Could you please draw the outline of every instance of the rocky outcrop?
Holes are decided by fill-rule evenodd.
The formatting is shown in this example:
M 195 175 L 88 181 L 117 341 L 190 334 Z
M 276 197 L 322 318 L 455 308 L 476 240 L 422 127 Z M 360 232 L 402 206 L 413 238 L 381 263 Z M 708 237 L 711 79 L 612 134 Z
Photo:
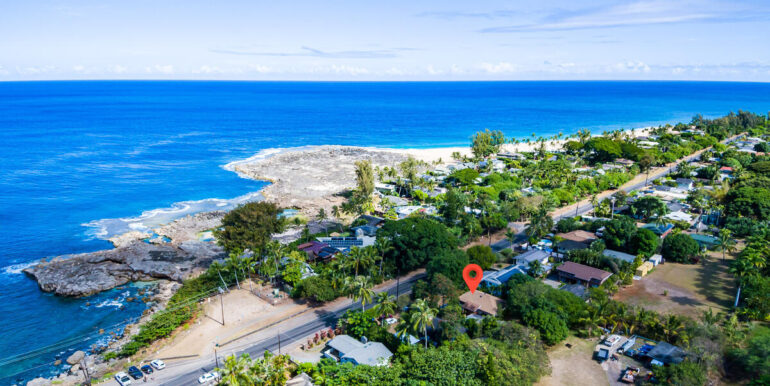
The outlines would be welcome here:
M 226 212 L 224 211 L 212 211 L 208 212 L 202 212 L 180 218 L 168 224 L 159 227 L 153 230 L 157 235 L 168 237 L 172 243 L 179 243 L 191 240 L 198 240 L 198 234 L 202 231 L 220 227 L 222 219 Z
M 354 187 L 356 182 L 355 171 L 355 161 L 370 160 L 373 166 L 395 166 L 407 159 L 408 155 L 404 152 L 387 149 L 380 149 L 344 146 L 319 146 L 297 151 L 289 151 L 251 162 L 241 162 L 232 165 L 232 169 L 242 175 L 254 179 L 271 181 L 273 183 L 262 190 L 262 194 L 269 200 L 283 207 L 296 207 L 309 214 L 316 214 L 320 208 L 324 208 L 328 213 L 332 205 L 340 205 L 345 199 L 338 194 Z
M 125 246 L 137 240 L 141 240 L 150 237 L 150 233 L 143 232 L 137 231 L 131 231 L 123 234 L 117 235 L 112 237 L 108 239 L 115 247 L 120 247 Z
M 214 244 L 197 241 L 187 241 L 177 245 L 165 244 L 158 245 L 145 243 L 141 241 L 134 241 L 114 249 L 55 258 L 48 262 L 43 262 L 23 271 L 36 280 L 42 290 L 65 296 L 85 296 L 116 287 L 131 281 L 142 281 L 158 279 L 181 281 L 196 272 L 198 268 L 205 268 L 215 259 L 225 257 L 223 250 Z

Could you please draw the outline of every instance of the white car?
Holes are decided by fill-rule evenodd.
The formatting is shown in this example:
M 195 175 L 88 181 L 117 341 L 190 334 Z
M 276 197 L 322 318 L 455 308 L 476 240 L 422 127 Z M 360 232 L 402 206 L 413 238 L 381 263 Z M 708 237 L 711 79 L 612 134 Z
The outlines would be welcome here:
M 158 359 L 157 359 L 150 362 L 150 365 L 157 370 L 161 370 L 165 368 L 166 365 L 165 364 L 162 360 Z
M 115 375 L 116 380 L 120 386 L 126 386 L 131 384 L 131 379 L 128 375 L 128 374 L 124 372 L 120 372 Z
M 219 376 L 217 372 L 209 372 L 211 373 L 206 373 L 199 377 L 197 381 L 201 384 L 209 383 L 207 382 L 217 379 Z

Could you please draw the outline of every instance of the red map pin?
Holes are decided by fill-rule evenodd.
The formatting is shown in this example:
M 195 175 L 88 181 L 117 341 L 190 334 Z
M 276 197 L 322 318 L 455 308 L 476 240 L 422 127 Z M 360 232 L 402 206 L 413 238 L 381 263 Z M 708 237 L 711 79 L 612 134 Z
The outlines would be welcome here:
M 474 293 L 483 278 L 483 271 L 479 265 L 475 264 L 468 264 L 463 271 L 463 278 L 467 285 L 471 293 Z M 471 272 L 475 273 L 475 276 L 471 276 Z

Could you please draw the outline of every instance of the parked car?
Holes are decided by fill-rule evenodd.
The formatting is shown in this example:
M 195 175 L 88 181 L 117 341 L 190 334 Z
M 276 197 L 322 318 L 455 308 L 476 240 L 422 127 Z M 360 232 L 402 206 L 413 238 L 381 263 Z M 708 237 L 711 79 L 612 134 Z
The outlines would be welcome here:
M 596 359 L 601 362 L 605 361 L 610 358 L 609 357 L 609 350 L 602 348 L 600 348 L 595 354 Z
M 157 370 L 161 370 L 165 368 L 166 365 L 165 364 L 162 360 L 158 359 L 157 359 L 150 362 L 151 366 Z
M 145 373 L 146 374 L 151 374 L 153 373 L 153 369 L 151 365 L 147 364 L 141 367 L 141 371 Z
M 131 380 L 129 376 L 124 372 L 119 372 L 114 376 L 116 380 L 120 386 L 126 386 L 131 385 Z
M 202 376 L 197 379 L 200 384 L 204 384 L 209 382 L 218 378 L 219 376 L 217 372 L 210 372 L 202 375 Z
M 135 366 L 132 366 L 128 368 L 128 373 L 132 378 L 136 379 L 140 379 L 144 377 L 143 373 L 140 369 Z

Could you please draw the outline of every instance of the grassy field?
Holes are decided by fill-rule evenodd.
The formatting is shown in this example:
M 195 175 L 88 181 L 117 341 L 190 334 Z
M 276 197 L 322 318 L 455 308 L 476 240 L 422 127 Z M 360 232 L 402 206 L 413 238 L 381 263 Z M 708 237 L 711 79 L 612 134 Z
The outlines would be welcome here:
M 698 264 L 691 265 L 685 264 L 667 263 L 656 267 L 654 271 L 641 280 L 635 281 L 633 285 L 622 289 L 616 294 L 615 299 L 633 305 L 641 306 L 648 309 L 663 313 L 673 313 L 696 317 L 710 307 L 717 311 L 726 311 L 731 307 L 737 289 L 732 275 L 728 272 L 729 266 L 735 256 L 728 255 L 723 263 L 721 252 L 712 252 Z
M 534 385 L 539 386 L 550 386 L 573 385 L 577 386 L 588 385 L 608 385 L 609 383 L 605 370 L 602 369 L 601 365 L 592 359 L 594 350 L 597 343 L 597 339 L 587 340 L 572 336 L 563 342 L 550 349 L 548 355 L 551 363 L 552 371 L 551 375 L 544 377 Z M 571 344 L 572 348 L 567 347 L 566 344 Z

